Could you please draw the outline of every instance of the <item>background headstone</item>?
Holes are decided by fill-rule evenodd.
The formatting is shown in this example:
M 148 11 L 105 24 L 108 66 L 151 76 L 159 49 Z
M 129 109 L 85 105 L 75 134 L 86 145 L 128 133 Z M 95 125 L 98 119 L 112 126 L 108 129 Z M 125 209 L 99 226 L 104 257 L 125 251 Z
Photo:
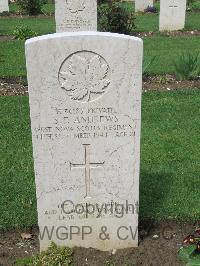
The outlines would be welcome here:
M 97 0 L 56 0 L 55 3 L 55 10 L 56 28 L 56 32 L 77 31 L 96 31 L 97 29 Z
M 168 31 L 179 30 L 183 29 L 185 25 L 186 7 L 186 0 L 161 0 L 160 5 L 160 10 L 159 29 L 161 31 Z
M 33 146 L 36 182 L 38 217 L 41 237 L 47 227 L 53 238 L 45 236 L 40 238 L 41 250 L 46 249 L 52 240 L 59 245 L 90 247 L 106 250 L 138 246 L 138 211 L 139 189 L 140 141 L 141 107 L 142 67 L 142 41 L 138 38 L 108 33 L 80 32 L 78 33 L 66 33 L 49 35 L 28 40 L 26 44 L 26 51 Z M 110 237 L 105 238 L 108 233 Z
M 135 0 L 135 12 L 141 11 L 139 12 L 144 12 L 147 7 L 149 6 L 153 7 L 154 1 L 155 0 Z
M 8 0 L 0 0 L 0 13 L 4 12 L 8 12 L 9 10 Z

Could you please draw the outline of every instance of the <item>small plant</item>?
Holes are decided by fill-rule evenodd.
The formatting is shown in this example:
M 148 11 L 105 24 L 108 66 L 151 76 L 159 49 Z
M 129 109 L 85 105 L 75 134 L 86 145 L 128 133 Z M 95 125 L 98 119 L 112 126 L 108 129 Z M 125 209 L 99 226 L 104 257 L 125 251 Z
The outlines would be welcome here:
M 190 6 L 196 1 L 194 0 L 187 0 L 187 5 Z
M 67 266 L 71 265 L 73 252 L 70 248 L 64 247 L 59 247 L 54 243 L 52 243 L 50 247 L 49 247 L 47 251 L 41 252 L 41 254 L 37 256 L 30 258 L 19 260 L 14 264 L 17 266 Z
M 18 26 L 18 28 L 17 26 L 13 32 L 13 36 L 14 34 L 15 39 L 20 40 L 24 40 L 37 36 L 38 34 L 30 29 L 28 26 Z
M 23 12 L 27 13 L 29 15 L 37 15 L 42 13 L 42 7 L 44 3 L 44 1 L 42 0 L 17 0 L 17 5 L 18 3 Z
M 108 3 L 110 1 L 108 0 L 97 0 L 97 3 L 98 5 Z
M 10 16 L 10 12 L 6 11 L 2 11 L 4 12 L 0 12 L 0 16 Z
M 191 8 L 189 9 L 196 11 L 200 11 L 200 2 L 198 1 L 195 2 L 195 1 L 191 3 L 189 7 Z
M 104 266 L 116 266 L 114 262 L 110 261 L 106 261 Z
M 190 51 L 189 53 L 185 53 L 181 54 L 178 58 L 174 63 L 175 72 L 177 80 L 192 80 L 198 78 L 198 76 L 200 73 L 200 65 L 199 54 L 192 54 Z
M 100 4 L 98 7 L 98 29 L 101 31 L 112 32 L 116 33 L 129 34 L 133 33 L 135 28 L 134 19 L 135 21 L 135 16 L 134 12 L 127 8 L 121 3 L 117 0 L 113 1 L 114 0 L 110 0 L 108 3 L 104 4 Z
M 148 6 L 145 10 L 145 13 L 157 13 L 157 8 L 152 6 Z
M 183 242 L 184 244 L 184 246 L 179 250 L 178 255 L 181 261 L 182 260 L 188 266 L 196 266 L 200 265 L 200 228 L 196 230 L 194 230 L 196 231 L 192 234 L 186 237 Z
M 158 83 L 163 84 L 167 84 L 169 81 L 168 77 L 165 75 L 162 75 L 158 76 Z
M 154 61 L 155 61 L 156 57 L 156 56 L 152 57 L 145 57 L 145 59 L 143 61 L 143 68 L 142 73 L 143 71 L 143 76 L 146 77 L 150 75 L 149 70 Z

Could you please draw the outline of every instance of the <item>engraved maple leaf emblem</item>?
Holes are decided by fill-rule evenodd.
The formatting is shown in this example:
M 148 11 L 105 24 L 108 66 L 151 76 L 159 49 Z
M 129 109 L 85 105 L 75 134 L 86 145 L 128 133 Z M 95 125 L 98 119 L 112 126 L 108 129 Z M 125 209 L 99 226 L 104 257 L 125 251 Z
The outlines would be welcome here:
M 92 94 L 100 94 L 104 93 L 106 89 L 110 82 L 111 81 L 107 78 L 108 74 L 109 67 L 106 62 L 102 62 L 100 56 L 96 55 L 93 56 L 89 59 L 87 59 L 82 56 L 76 54 L 71 57 L 66 71 L 60 71 L 60 75 L 61 87 L 66 90 L 71 99 L 75 100 L 79 100 L 90 101 Z
M 68 9 L 73 13 L 74 13 L 84 10 L 85 6 L 85 0 L 67 0 L 67 3 L 66 1 Z

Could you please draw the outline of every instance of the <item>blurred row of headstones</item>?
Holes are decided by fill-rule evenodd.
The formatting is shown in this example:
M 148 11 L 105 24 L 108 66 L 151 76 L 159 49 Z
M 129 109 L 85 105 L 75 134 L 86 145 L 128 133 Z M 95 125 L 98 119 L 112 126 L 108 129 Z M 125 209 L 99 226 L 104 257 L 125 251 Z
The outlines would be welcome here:
M 83 8 L 88 12 L 77 13 L 79 12 L 73 12 L 73 8 L 77 7 L 77 5 L 81 5 L 82 1 L 78 0 L 69 1 L 63 0 L 57 0 L 56 3 L 56 16 L 57 32 L 65 30 L 70 31 L 71 27 L 77 31 L 79 30 L 79 24 L 81 20 L 82 26 L 85 22 L 85 26 L 88 30 L 88 23 L 92 25 L 89 28 L 94 31 L 97 25 L 92 24 L 91 21 L 96 21 L 96 12 L 94 11 L 97 4 L 97 0 L 90 1 L 86 1 L 86 5 L 87 6 Z M 160 0 L 160 6 L 159 29 L 161 31 L 167 31 L 180 30 L 184 28 L 185 24 L 186 4 L 186 0 Z M 152 8 L 154 5 L 154 0 L 135 0 L 135 12 L 143 12 L 149 8 Z M 9 10 L 8 0 L 0 0 L 0 13 L 4 12 L 8 12 Z M 88 7 L 90 3 L 90 8 L 86 8 Z M 82 17 L 78 16 L 81 14 Z

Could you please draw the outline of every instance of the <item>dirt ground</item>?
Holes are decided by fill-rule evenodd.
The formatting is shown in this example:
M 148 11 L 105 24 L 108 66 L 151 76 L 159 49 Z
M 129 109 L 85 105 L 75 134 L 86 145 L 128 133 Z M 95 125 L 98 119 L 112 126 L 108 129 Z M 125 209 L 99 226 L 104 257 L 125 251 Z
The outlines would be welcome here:
M 179 223 L 174 221 L 156 222 L 147 220 L 140 222 L 139 231 L 139 247 L 109 252 L 102 252 L 94 249 L 74 248 L 73 263 L 74 266 L 140 266 L 138 265 L 147 266 L 170 266 L 168 265 L 176 266 L 183 265 L 179 260 L 177 256 L 177 252 L 182 245 L 183 239 L 189 234 L 193 232 L 195 228 L 195 224 L 189 223 Z M 39 252 L 38 228 L 33 229 L 5 231 L 0 233 L 0 266 L 13 266 L 17 258 L 22 258 L 36 254 Z M 33 234 L 32 240 L 23 240 L 20 233 L 29 233 Z
M 175 76 L 167 74 L 168 75 L 162 76 L 150 76 L 146 78 L 144 76 L 143 81 L 143 90 L 145 91 L 149 91 L 149 90 L 153 91 L 158 90 L 156 91 L 166 90 L 171 91 L 169 90 L 186 89 L 196 89 L 196 88 L 200 89 L 200 78 L 197 80 L 191 80 L 177 81 L 175 78 Z
M 28 87 L 25 85 L 23 85 L 23 81 L 18 78 L 7 78 L 3 79 L 0 79 L 0 96 L 6 96 L 23 95 L 27 95 L 28 93 Z
M 166 90 L 171 91 L 169 90 L 186 89 L 192 89 L 199 88 L 200 90 L 200 79 L 198 80 L 186 81 L 176 81 L 175 78 L 171 75 L 167 75 L 165 76 L 158 76 L 145 78 L 143 81 L 143 91 L 149 91 L 149 90 L 153 91 L 158 90 L 156 91 Z M 24 81 L 19 79 L 19 78 L 8 79 L 4 78 L 6 79 L 0 79 L 0 96 L 4 96 L 9 95 L 9 96 L 20 95 L 28 95 L 28 88 L 25 84 L 24 86 Z
M 141 32 L 134 34 L 137 36 L 141 38 L 148 37 L 162 36 L 171 37 L 185 37 L 196 36 L 200 36 L 200 31 L 198 30 L 194 30 L 190 31 L 178 31 L 166 32 L 168 31 L 162 32 L 155 32 L 151 31 L 147 32 Z
M 136 32 L 131 35 L 135 36 L 140 37 L 140 38 L 151 37 L 159 36 L 174 37 L 185 37 L 200 36 L 200 30 L 193 30 L 189 31 L 183 31 L 163 32 L 161 32 L 163 33 L 150 31 L 146 32 Z M 15 37 L 11 35 L 0 35 L 0 42 L 3 41 L 8 41 L 15 40 Z M 11 17 L 20 17 L 15 15 L 14 15 Z M 47 17 L 45 16 L 38 16 L 41 17 Z M 27 16 L 22 16 L 25 17 L 29 17 Z

